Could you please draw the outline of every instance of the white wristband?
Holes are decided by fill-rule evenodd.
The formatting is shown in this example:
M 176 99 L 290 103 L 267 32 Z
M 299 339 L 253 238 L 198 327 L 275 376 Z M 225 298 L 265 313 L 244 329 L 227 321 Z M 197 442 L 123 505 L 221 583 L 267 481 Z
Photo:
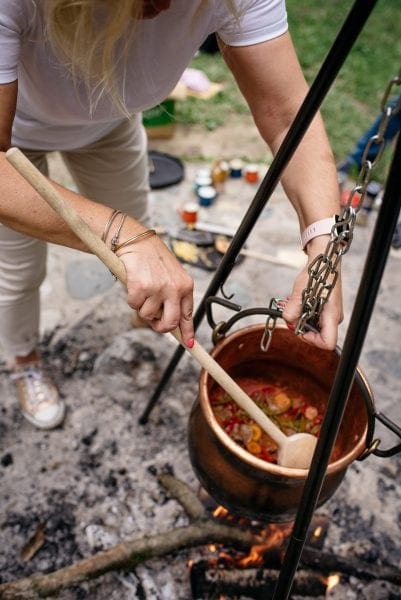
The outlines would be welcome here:
M 331 233 L 332 228 L 335 223 L 335 216 L 328 218 L 317 221 L 308 226 L 301 234 L 301 240 L 302 248 L 304 251 L 309 241 L 321 235 L 326 235 Z

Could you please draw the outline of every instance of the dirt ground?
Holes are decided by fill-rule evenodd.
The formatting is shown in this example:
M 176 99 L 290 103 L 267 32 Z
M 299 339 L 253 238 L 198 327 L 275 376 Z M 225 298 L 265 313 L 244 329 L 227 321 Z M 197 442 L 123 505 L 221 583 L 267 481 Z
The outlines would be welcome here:
M 130 328 L 130 315 L 123 290 L 95 258 L 51 245 L 49 255 L 49 271 L 43 289 L 42 349 L 69 409 L 63 427 L 51 432 L 36 431 L 20 416 L 4 362 L 0 374 L 1 421 L 0 426 L 0 582 L 58 569 L 124 540 L 175 529 L 188 521 L 183 509 L 161 489 L 154 474 L 169 469 L 196 491 L 200 488 L 187 453 L 187 418 L 197 394 L 199 368 L 189 356 L 184 356 L 145 426 L 137 423 L 177 344 L 170 336 L 159 336 L 147 330 Z M 401 567 L 401 524 L 400 455 L 384 459 L 373 456 L 349 466 L 343 482 L 332 498 L 316 511 L 330 520 L 324 549 L 345 558 L 362 560 L 366 565 Z M 224 288 L 243 307 L 266 306 L 271 297 L 285 297 L 297 272 L 294 266 L 301 258 L 297 222 L 281 188 L 277 190 L 263 211 L 249 239 L 248 248 L 271 255 L 283 251 L 290 264 L 281 267 L 247 257 L 235 267 Z M 173 139 L 150 141 L 150 147 L 185 159 L 185 178 L 180 184 L 151 193 L 151 208 L 155 224 L 170 231 L 180 223 L 176 209 L 187 199 L 193 199 L 192 183 L 197 169 L 214 159 L 246 156 L 253 161 L 269 154 L 258 139 L 253 123 L 245 118 L 238 128 L 230 126 L 208 133 L 179 126 Z M 378 409 L 400 425 L 401 418 L 399 390 L 401 321 L 399 260 L 390 255 L 360 361 L 373 391 Z M 188 561 L 213 557 L 213 551 L 203 547 L 150 560 L 132 571 L 117 571 L 65 591 L 57 597 L 64 599 L 191 600 Z M 344 339 L 377 217 L 374 211 L 367 228 L 358 228 L 351 250 L 344 259 L 344 292 L 345 318 L 340 330 L 340 346 Z M 200 219 L 236 229 L 257 188 L 245 182 L 230 180 L 213 207 L 201 210 Z M 324 597 L 375 600 L 400 598 L 399 586 L 382 578 L 366 578 L 342 575 L 339 583 Z M 195 281 L 195 298 L 199 302 L 212 275 L 210 271 L 187 266 Z M 44 539 L 34 556 L 24 560 L 21 550 L 39 527 L 43 527 Z M 53 176 L 66 185 L 72 184 L 58 157 L 53 155 L 51 164 Z M 381 437 L 383 449 L 400 442 L 378 423 L 375 437 Z M 204 321 L 196 338 L 208 349 L 212 348 L 210 326 Z

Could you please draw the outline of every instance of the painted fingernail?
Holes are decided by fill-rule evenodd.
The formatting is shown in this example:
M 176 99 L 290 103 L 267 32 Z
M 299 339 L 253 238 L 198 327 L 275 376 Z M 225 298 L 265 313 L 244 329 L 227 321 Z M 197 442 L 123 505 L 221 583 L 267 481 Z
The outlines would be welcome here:
M 195 338 L 190 338 L 187 342 L 186 344 L 189 349 L 193 348 L 195 340 L 193 339 Z

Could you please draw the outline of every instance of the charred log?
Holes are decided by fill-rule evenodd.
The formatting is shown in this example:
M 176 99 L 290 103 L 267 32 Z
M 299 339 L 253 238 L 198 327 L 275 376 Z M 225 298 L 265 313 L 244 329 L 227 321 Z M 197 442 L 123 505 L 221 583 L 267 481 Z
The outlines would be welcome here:
M 211 568 L 207 560 L 196 562 L 191 568 L 191 587 L 193 600 L 207 600 L 220 597 L 220 595 L 230 598 L 237 598 L 241 596 L 257 600 L 264 600 L 272 597 L 278 577 L 280 571 L 264 568 L 238 569 Z M 301 596 L 317 597 L 325 594 L 327 585 L 322 577 L 314 573 L 302 571 L 297 572 L 293 587 L 293 593 Z
M 301 560 L 301 564 L 305 567 L 316 570 L 326 574 L 337 572 L 347 575 L 351 575 L 360 579 L 370 580 L 375 579 L 387 581 L 394 584 L 401 585 L 401 570 L 393 566 L 375 564 L 366 562 L 351 556 L 343 557 L 332 554 L 319 551 L 309 547 L 305 547 L 302 554 Z
M 191 564 L 191 587 L 194 600 L 206 600 L 223 596 L 230 598 L 235 598 L 243 596 L 257 600 L 272 597 L 279 574 L 283 556 L 283 548 L 272 548 L 263 553 L 263 566 L 243 568 L 238 560 L 222 553 L 218 560 L 202 560 Z M 301 567 L 296 574 L 292 592 L 299 596 L 317 597 L 324 594 L 326 590 L 326 577 L 334 573 L 344 576 L 353 576 L 362 580 L 383 580 L 397 585 L 401 585 L 401 571 L 395 567 L 368 563 L 353 557 L 341 557 L 305 546 L 301 559 Z

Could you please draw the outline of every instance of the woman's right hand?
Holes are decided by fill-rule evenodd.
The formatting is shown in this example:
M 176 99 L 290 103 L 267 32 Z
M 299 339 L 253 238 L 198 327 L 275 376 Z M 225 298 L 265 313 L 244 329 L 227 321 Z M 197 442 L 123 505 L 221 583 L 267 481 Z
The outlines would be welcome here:
M 141 240 L 124 248 L 121 252 L 120 257 L 125 266 L 127 275 L 127 301 L 130 307 L 137 310 L 139 316 L 150 325 L 153 330 L 159 333 L 165 333 L 179 327 L 184 345 L 192 347 L 194 338 L 193 311 L 193 294 L 194 282 L 171 251 L 167 247 L 157 235 Z

